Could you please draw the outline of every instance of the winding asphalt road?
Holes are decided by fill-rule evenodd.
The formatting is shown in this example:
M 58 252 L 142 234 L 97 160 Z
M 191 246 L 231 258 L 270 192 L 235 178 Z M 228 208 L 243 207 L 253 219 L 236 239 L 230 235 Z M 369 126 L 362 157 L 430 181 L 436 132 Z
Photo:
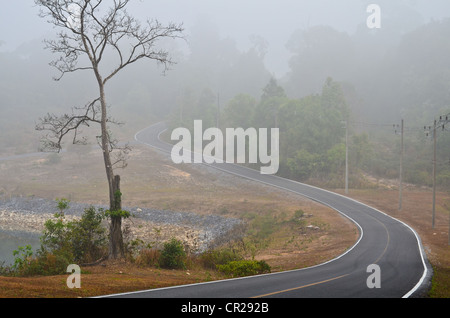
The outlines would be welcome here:
M 323 264 L 303 269 L 236 279 L 165 288 L 113 295 L 108 297 L 124 297 L 143 298 L 147 297 L 182 298 L 249 298 L 272 297 L 297 298 L 318 297 L 333 298 L 383 298 L 418 297 L 429 286 L 432 273 L 423 250 L 419 236 L 412 228 L 376 209 L 341 195 L 321 189 L 272 175 L 261 175 L 259 171 L 228 163 L 217 163 L 208 165 L 226 172 L 301 195 L 336 210 L 356 224 L 360 234 L 356 244 L 342 255 Z M 165 129 L 165 123 L 158 123 L 138 132 L 135 137 L 137 141 L 164 152 L 170 153 L 172 146 L 160 140 L 159 136 Z M 369 288 L 367 282 L 374 282 L 373 278 L 379 273 L 380 287 Z M 379 265 L 379 271 L 373 271 L 367 268 L 373 264 Z

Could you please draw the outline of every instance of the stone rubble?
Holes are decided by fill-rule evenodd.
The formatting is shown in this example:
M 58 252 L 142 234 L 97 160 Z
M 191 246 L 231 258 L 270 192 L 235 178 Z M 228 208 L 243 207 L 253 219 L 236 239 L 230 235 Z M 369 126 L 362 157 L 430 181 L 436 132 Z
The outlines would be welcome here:
M 148 244 L 156 246 L 167 240 L 174 238 L 181 240 L 189 251 L 196 252 L 204 251 L 213 245 L 216 240 L 223 240 L 236 226 L 241 225 L 241 220 L 214 215 L 200 215 L 190 212 L 179 212 L 137 207 L 129 208 L 122 208 L 132 213 L 132 217 L 123 221 L 123 229 L 130 234 L 129 239 L 139 239 Z M 13 198 L 0 200 L 0 230 L 21 233 L 42 233 L 45 221 L 54 217 L 54 214 L 59 212 L 55 201 L 30 197 L 17 197 Z M 65 219 L 69 221 L 79 218 L 85 209 L 91 206 L 88 204 L 70 202 L 68 209 L 64 211 Z M 107 206 L 95 205 L 94 208 L 107 210 Z

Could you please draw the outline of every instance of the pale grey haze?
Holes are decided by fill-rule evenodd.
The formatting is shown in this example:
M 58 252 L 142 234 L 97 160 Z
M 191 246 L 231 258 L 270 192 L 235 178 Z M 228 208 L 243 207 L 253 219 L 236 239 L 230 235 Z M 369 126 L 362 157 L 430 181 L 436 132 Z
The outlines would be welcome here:
M 188 36 L 192 27 L 200 20 L 208 20 L 215 26 L 222 37 L 233 39 L 239 48 L 245 49 L 250 45 L 249 38 L 256 35 L 265 40 L 269 46 L 265 62 L 271 72 L 280 76 L 284 74 L 288 69 L 287 61 L 289 54 L 285 46 L 294 31 L 298 29 L 304 29 L 318 25 L 328 25 L 339 31 L 344 31 L 350 34 L 354 33 L 358 26 L 364 25 L 369 14 L 365 11 L 369 3 L 379 4 L 382 10 L 382 19 L 389 19 L 411 28 L 434 19 L 440 19 L 450 15 L 450 0 L 380 0 L 376 1 L 358 0 L 200 0 L 136 0 L 130 6 L 130 11 L 141 19 L 150 18 L 156 18 L 162 21 L 183 22 Z M 0 0 L 1 5 L 0 18 L 0 51 L 13 50 L 25 42 L 51 35 L 54 31 L 51 26 L 38 16 L 38 10 L 35 6 L 33 0 L 22 0 L 16 1 Z

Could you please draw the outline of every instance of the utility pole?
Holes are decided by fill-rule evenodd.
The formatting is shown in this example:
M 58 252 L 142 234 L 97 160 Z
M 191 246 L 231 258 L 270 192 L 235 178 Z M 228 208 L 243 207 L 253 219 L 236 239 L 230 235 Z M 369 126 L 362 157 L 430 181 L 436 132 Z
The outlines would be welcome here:
M 401 123 L 401 148 L 400 163 L 400 167 L 399 186 L 399 211 L 403 210 L 402 209 L 402 183 L 403 171 L 403 167 L 404 147 L 404 121 L 402 118 Z
M 348 121 L 345 121 L 346 137 L 346 151 L 345 168 L 345 194 L 348 194 L 348 158 Z
M 433 192 L 432 215 L 432 227 L 434 230 L 435 226 L 436 201 L 436 182 L 437 160 L 437 129 L 441 127 L 444 132 L 445 128 L 445 125 L 449 123 L 449 113 L 445 116 L 440 116 L 439 121 L 434 120 L 433 131 L 433 142 L 434 146 L 433 153 Z M 431 130 L 431 126 L 425 126 L 424 128 L 428 135 Z M 449 244 L 450 242 L 450 236 L 449 238 Z
M 432 214 L 432 227 L 434 230 L 435 226 L 435 214 L 436 196 L 436 162 L 437 160 L 436 155 L 437 149 L 436 151 L 437 141 L 437 136 L 436 132 L 437 122 L 435 119 L 434 122 L 433 134 L 434 150 L 433 169 L 433 195 Z
M 220 111 L 220 95 L 218 91 L 217 96 L 217 113 L 216 124 L 218 129 L 220 129 L 219 125 Z

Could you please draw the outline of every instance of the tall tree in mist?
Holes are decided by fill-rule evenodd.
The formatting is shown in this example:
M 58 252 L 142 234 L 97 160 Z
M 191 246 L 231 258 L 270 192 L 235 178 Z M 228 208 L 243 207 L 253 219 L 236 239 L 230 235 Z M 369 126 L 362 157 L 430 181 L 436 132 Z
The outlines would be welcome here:
M 110 239 L 109 258 L 119 258 L 123 256 L 122 219 L 125 214 L 121 207 L 120 177 L 113 172 L 115 167 L 125 167 L 129 147 L 119 147 L 117 141 L 112 139 L 108 124 L 119 123 L 109 116 L 105 89 L 106 83 L 128 66 L 138 61 L 147 59 L 157 61 L 167 68 L 172 62 L 167 51 L 156 47 L 157 42 L 165 38 L 181 38 L 183 30 L 181 25 L 173 24 L 163 25 L 156 20 L 149 20 L 144 25 L 128 14 L 126 8 L 131 0 L 116 0 L 112 1 L 94 0 L 34 0 L 41 10 L 40 16 L 48 18 L 48 22 L 54 25 L 59 31 L 55 40 L 45 40 L 48 49 L 60 56 L 50 64 L 60 72 L 59 80 L 68 73 L 85 70 L 94 75 L 98 86 L 98 97 L 84 106 L 72 109 L 72 113 L 60 116 L 49 114 L 42 119 L 35 129 L 50 131 L 43 141 L 45 150 L 61 151 L 62 138 L 73 132 L 73 143 L 83 143 L 86 139 L 79 139 L 79 127 L 99 124 L 100 134 L 97 138 L 103 152 L 103 157 L 109 189 L 110 211 Z M 116 64 L 111 70 L 105 70 L 106 55 L 110 58 L 115 58 Z

